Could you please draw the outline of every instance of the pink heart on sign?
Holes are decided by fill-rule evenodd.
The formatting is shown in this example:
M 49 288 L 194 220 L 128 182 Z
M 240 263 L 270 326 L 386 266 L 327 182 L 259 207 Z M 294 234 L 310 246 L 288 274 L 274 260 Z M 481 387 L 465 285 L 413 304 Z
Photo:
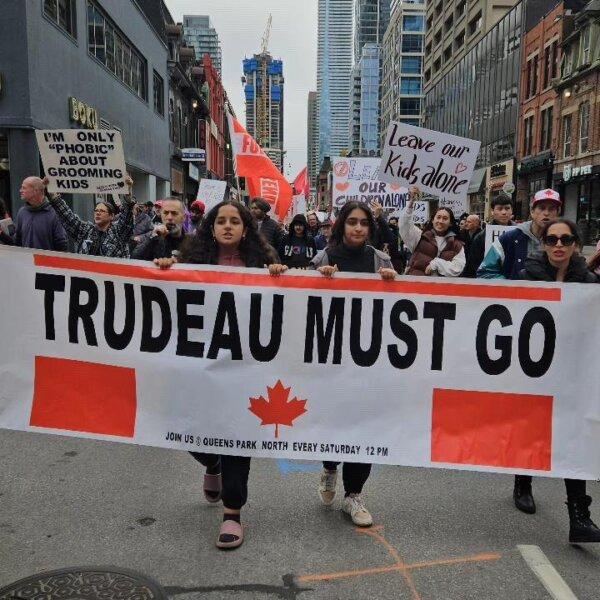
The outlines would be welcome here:
M 350 185 L 349 183 L 337 183 L 335 186 L 337 190 L 344 192 L 345 191 L 349 189 Z
M 390 184 L 390 188 L 394 191 L 400 190 L 402 186 L 399 184 Z
M 463 172 L 467 170 L 468 166 L 465 164 L 461 162 L 456 166 L 455 173 L 456 174 L 458 174 Z

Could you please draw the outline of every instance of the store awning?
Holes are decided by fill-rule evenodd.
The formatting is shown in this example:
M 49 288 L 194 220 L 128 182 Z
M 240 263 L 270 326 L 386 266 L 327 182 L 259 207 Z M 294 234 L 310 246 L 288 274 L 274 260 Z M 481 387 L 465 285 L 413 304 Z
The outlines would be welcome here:
M 486 168 L 481 168 L 479 169 L 475 169 L 468 189 L 468 194 L 475 194 L 480 192 L 484 183 L 486 172 Z

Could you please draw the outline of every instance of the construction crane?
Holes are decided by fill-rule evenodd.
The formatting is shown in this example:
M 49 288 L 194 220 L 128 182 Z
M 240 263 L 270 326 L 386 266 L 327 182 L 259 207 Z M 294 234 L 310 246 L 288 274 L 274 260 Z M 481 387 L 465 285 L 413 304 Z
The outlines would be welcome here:
M 264 148 L 270 146 L 269 123 L 269 105 L 270 87 L 268 84 L 268 67 L 267 63 L 268 49 L 272 25 L 272 15 L 269 14 L 266 27 L 262 38 L 261 47 L 261 61 L 260 70 L 262 82 L 260 95 L 257 99 L 257 117 L 256 130 L 258 143 Z

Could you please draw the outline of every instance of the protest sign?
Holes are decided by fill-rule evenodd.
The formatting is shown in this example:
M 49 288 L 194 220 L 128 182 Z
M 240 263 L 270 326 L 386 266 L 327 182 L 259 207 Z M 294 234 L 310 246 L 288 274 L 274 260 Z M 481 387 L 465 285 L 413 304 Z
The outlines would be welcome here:
M 494 243 L 504 232 L 509 231 L 516 228 L 516 226 L 507 226 L 487 224 L 485 231 L 485 252 L 486 254 Z
M 347 201 L 359 201 L 368 204 L 377 201 L 386 209 L 398 210 L 406 205 L 408 189 L 396 183 L 386 183 L 379 180 L 379 174 L 380 158 L 352 157 L 335 157 L 333 161 L 332 197 L 333 207 L 340 209 Z
M 223 201 L 226 190 L 227 183 L 225 181 L 206 179 L 201 179 L 199 185 L 197 196 L 197 198 L 205 203 L 206 211 L 207 212 L 219 203 Z
M 332 279 L 301 270 L 273 278 L 264 270 L 181 264 L 165 272 L 149 263 L 0 247 L 0 269 L 11 285 L 0 287 L 0 327 L 9 344 L 0 344 L 0 427 L 220 454 L 411 465 L 595 479 L 600 475 L 600 372 L 595 365 L 600 339 L 600 328 L 589 326 L 589 318 L 600 302 L 600 286 L 530 282 L 404 277 L 388 282 L 375 275 L 337 273 Z
M 66 130 L 36 130 L 36 136 L 45 174 L 49 180 L 48 189 L 49 193 L 73 193 L 100 194 L 112 192 L 126 193 L 126 169 L 121 132 L 108 130 L 68 129 Z
M 461 215 L 469 212 L 469 202 L 467 198 L 439 198 L 439 208 L 444 207 L 450 209 L 454 215 L 457 221 Z
M 429 221 L 430 217 L 429 203 L 426 201 L 415 201 L 413 204 L 413 223 L 421 225 L 426 223 Z M 395 211 L 389 216 L 400 218 L 403 213 L 405 209 L 405 204 L 402 207 Z
M 418 186 L 421 191 L 448 200 L 467 198 L 468 188 L 473 172 L 480 146 L 480 142 L 418 127 L 399 122 L 391 122 L 387 132 L 380 165 L 379 177 L 382 181 L 409 186 Z

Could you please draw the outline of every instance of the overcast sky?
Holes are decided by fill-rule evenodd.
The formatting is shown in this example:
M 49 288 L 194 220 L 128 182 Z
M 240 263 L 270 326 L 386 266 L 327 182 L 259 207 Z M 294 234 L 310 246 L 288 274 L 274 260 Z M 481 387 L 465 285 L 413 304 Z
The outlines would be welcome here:
M 223 82 L 238 117 L 245 123 L 244 99 L 241 80 L 243 59 L 259 52 L 269 13 L 274 17 L 269 47 L 272 56 L 283 60 L 285 81 L 284 114 L 284 146 L 288 153 L 286 157 L 286 174 L 291 180 L 306 164 L 307 99 L 309 90 L 316 90 L 317 14 L 317 0 L 213 0 L 165 0 L 174 19 L 181 23 L 184 14 L 209 15 L 220 37 L 223 56 Z

